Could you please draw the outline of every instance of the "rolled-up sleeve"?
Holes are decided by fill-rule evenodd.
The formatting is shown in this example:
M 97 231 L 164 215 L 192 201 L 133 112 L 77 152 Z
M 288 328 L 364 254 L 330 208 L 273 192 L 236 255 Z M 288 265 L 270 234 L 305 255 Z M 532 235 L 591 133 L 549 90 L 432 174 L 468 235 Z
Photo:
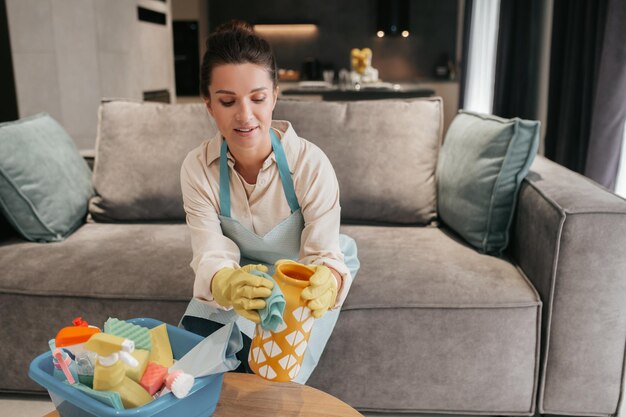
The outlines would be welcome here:
M 187 225 L 190 232 L 193 255 L 191 266 L 195 274 L 193 296 L 218 308 L 223 308 L 214 301 L 211 290 L 211 281 L 215 273 L 222 268 L 227 267 L 237 268 L 240 257 L 240 251 L 236 244 L 222 233 L 218 212 L 218 205 L 203 169 L 202 164 L 194 153 L 190 153 L 185 160 L 181 169 L 181 186 Z
M 340 215 L 341 210 L 340 206 L 339 185 L 333 167 L 324 153 L 317 147 L 309 143 L 309 163 L 303 164 L 306 168 L 296 180 L 296 192 L 299 196 L 303 216 L 305 224 L 301 237 L 301 243 L 300 262 L 307 264 L 325 265 L 337 271 L 342 276 L 342 284 L 334 308 L 338 308 L 343 304 L 352 283 L 352 277 L 344 261 L 344 257 L 339 245 Z

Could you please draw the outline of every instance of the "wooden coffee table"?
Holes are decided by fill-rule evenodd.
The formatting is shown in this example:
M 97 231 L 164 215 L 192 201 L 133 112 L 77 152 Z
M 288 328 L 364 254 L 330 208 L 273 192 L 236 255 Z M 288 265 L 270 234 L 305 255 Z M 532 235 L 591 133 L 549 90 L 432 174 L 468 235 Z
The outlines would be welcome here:
M 273 417 L 281 415 L 287 415 L 295 417 L 364 417 L 360 413 L 345 403 L 331 395 L 311 387 L 291 382 L 285 383 L 270 382 L 251 374 L 226 373 L 219 401 L 213 417 Z M 56 411 L 48 414 L 43 417 L 59 417 Z

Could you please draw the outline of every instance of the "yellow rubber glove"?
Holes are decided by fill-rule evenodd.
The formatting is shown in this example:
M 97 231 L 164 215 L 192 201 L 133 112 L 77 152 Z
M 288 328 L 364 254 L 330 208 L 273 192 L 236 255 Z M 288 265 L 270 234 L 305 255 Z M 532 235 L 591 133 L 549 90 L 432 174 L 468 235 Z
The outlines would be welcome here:
M 307 265 L 315 269 L 315 273 L 311 277 L 309 281 L 309 286 L 302 291 L 301 296 L 303 299 L 308 300 L 307 306 L 312 310 L 312 315 L 316 318 L 320 318 L 330 309 L 335 305 L 338 290 L 337 285 L 337 281 L 329 268 L 323 265 Z
M 238 269 L 230 268 L 223 268 L 214 275 L 211 286 L 213 296 L 216 302 L 224 307 L 233 307 L 237 314 L 256 323 L 260 323 L 260 318 L 259 314 L 256 310 L 263 309 L 266 305 L 265 298 L 269 297 L 274 284 L 271 280 L 249 273 L 254 269 L 267 273 L 269 269 L 264 265 L 254 265 L 250 264 Z

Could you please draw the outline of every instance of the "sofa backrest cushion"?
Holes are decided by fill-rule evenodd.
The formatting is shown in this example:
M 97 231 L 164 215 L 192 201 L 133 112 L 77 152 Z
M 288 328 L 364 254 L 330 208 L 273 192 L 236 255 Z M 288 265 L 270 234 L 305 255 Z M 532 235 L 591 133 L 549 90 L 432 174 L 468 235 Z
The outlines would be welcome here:
M 0 210 L 12 226 L 24 237 L 32 241 L 50 242 L 63 240 L 86 220 L 88 200 L 94 194 L 91 182 L 91 171 L 79 153 L 72 139 L 59 123 L 47 114 L 43 113 L 15 121 L 0 124 Z
M 436 217 L 436 187 L 435 174 L 442 133 L 442 102 L 440 98 L 427 99 L 336 102 L 278 100 L 273 118 L 290 121 L 298 135 L 318 145 L 326 154 L 334 167 L 340 186 L 342 217 L 344 221 L 397 223 L 402 224 L 427 224 Z
M 438 185 L 438 211 L 441 220 L 482 253 L 500 255 L 508 245 L 510 228 L 521 182 L 526 176 L 538 149 L 540 125 L 538 121 L 523 120 L 518 118 L 508 119 L 465 111 L 460 111 L 452 122 L 448 130 L 440 156 L 437 173 Z
M 185 216 L 180 185 L 180 168 L 187 153 L 205 140 L 215 135 L 217 130 L 203 103 L 177 105 L 123 101 L 102 101 L 99 112 L 99 122 L 93 182 L 97 194 L 90 202 L 90 212 L 95 221 L 160 221 L 183 220 Z

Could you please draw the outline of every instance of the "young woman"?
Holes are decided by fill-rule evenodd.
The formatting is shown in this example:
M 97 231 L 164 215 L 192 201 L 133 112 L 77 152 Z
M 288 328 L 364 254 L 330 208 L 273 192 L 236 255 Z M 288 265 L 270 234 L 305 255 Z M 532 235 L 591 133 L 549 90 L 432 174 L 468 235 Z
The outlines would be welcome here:
M 219 130 L 217 135 L 189 153 L 181 168 L 181 185 L 193 252 L 192 268 L 196 274 L 192 299 L 181 323 L 186 329 L 207 336 L 229 322 L 236 321 L 244 336 L 244 347 L 238 356 L 242 363 L 241 371 L 250 371 L 247 362 L 250 339 L 259 320 L 258 310 L 264 308 L 273 284 L 270 280 L 251 274 L 251 268 L 272 273 L 274 262 L 287 258 L 315 268 L 311 283 L 302 294 L 316 318 L 301 369 L 295 381 L 305 383 L 316 365 L 337 320 L 340 309 L 359 266 L 354 240 L 340 233 L 340 211 L 338 182 L 327 156 L 315 145 L 298 136 L 289 122 L 271 120 L 278 93 L 276 61 L 268 43 L 254 33 L 251 26 L 243 22 L 232 21 L 218 28 L 207 40 L 200 76 L 202 93 L 208 110 Z

